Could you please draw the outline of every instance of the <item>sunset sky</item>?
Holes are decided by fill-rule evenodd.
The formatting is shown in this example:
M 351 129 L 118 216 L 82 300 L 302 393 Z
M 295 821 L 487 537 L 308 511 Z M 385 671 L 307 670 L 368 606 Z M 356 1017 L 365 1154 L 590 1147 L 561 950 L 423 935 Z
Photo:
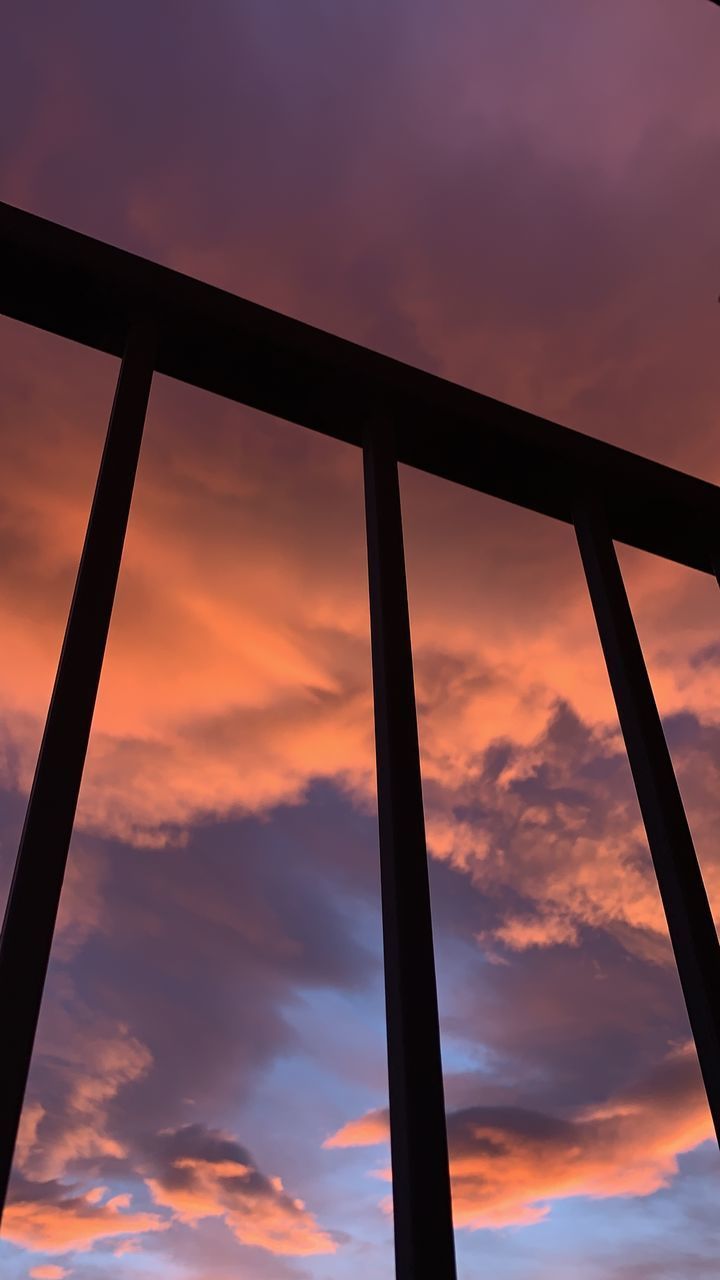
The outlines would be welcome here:
M 393 1276 L 379 887 L 361 460 L 356 450 L 157 376 L 0 1248 L 0 1272 L 9 1280 L 384 1280 Z M 720 10 L 703 0 L 443 0 L 24 0 L 3 23 L 0 198 L 530 410 L 720 483 Z M 718 1275 L 720 1165 L 651 866 L 570 528 L 406 469 L 401 474 L 431 877 L 459 1280 L 707 1280 Z M 0 897 L 4 903 L 63 631 L 117 371 L 116 361 L 0 318 Z M 720 916 L 720 597 L 712 579 L 621 548 L 621 558 L 712 904 Z

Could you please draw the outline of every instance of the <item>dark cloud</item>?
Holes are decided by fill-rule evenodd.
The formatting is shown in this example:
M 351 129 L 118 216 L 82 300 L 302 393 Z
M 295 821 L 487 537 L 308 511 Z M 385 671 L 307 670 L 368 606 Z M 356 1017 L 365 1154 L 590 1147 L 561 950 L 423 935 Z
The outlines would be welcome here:
M 285 1014 L 304 989 L 360 990 L 377 976 L 381 955 L 371 953 L 353 921 L 353 899 L 334 889 L 335 867 L 341 886 L 366 850 L 353 832 L 345 839 L 338 825 L 343 806 L 328 807 L 321 822 L 311 808 L 291 810 L 270 826 L 253 820 L 198 829 L 184 847 L 147 855 L 119 846 L 106 846 L 105 906 L 98 930 L 87 942 L 73 972 L 85 1003 L 126 1026 L 151 1053 L 154 1069 L 143 1074 L 123 1101 L 123 1125 L 141 1126 L 149 1117 L 160 1127 L 172 1123 L 184 1099 L 219 1119 L 230 1095 L 239 1103 L 266 1064 L 292 1047 L 297 1036 Z M 371 865 L 354 892 L 363 896 L 377 893 L 376 867 Z

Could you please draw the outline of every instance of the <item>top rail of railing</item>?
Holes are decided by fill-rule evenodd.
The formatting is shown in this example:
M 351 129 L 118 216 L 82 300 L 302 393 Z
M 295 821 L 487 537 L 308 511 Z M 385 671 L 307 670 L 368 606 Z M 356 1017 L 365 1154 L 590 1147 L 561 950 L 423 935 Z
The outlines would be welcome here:
M 0 313 L 116 356 L 122 355 L 130 324 L 141 315 L 152 315 L 160 329 L 157 372 L 359 446 L 367 419 L 380 416 L 392 419 L 399 461 L 551 517 L 571 522 L 579 489 L 590 487 L 603 505 L 613 539 L 702 571 L 714 573 L 720 526 L 720 487 L 503 403 L 273 311 L 203 282 L 0 202 Z

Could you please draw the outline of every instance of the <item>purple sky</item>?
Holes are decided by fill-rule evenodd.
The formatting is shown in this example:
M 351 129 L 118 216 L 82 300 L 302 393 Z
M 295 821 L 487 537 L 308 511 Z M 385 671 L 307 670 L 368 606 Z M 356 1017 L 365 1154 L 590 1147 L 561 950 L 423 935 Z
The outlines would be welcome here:
M 0 1252 L 8 1280 L 351 1280 L 393 1276 L 378 874 L 360 458 L 352 449 L 157 378 Z M 5 25 L 0 130 L 1 198 L 547 416 L 720 482 L 720 76 L 720 13 L 706 0 L 417 0 L 100 3 L 27 0 Z M 570 530 L 472 493 L 402 471 L 460 1280 L 487 1274 L 498 1280 L 709 1280 L 717 1274 L 720 1167 L 654 881 Z M 0 896 L 6 894 L 117 371 L 114 361 L 0 320 Z M 711 580 L 626 551 L 620 553 L 712 902 L 719 913 L 720 608 Z

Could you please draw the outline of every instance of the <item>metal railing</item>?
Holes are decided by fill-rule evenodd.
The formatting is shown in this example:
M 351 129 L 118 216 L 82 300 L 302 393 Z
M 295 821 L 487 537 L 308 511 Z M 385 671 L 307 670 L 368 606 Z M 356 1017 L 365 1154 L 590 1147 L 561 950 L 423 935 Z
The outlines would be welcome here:
M 397 1280 L 454 1280 L 455 1262 L 430 900 L 397 463 L 401 462 L 574 525 L 652 857 L 715 1129 L 720 1138 L 720 950 L 713 919 L 613 545 L 616 540 L 714 575 L 720 526 L 720 488 L 476 393 L 14 208 L 0 204 L 0 313 L 123 358 L 81 560 L 0 939 L 0 1022 L 5 1042 L 0 1100 L 0 1204 L 7 1189 L 120 565 L 152 376 L 159 372 L 358 446 L 363 450 L 376 743 L 396 1268 Z

